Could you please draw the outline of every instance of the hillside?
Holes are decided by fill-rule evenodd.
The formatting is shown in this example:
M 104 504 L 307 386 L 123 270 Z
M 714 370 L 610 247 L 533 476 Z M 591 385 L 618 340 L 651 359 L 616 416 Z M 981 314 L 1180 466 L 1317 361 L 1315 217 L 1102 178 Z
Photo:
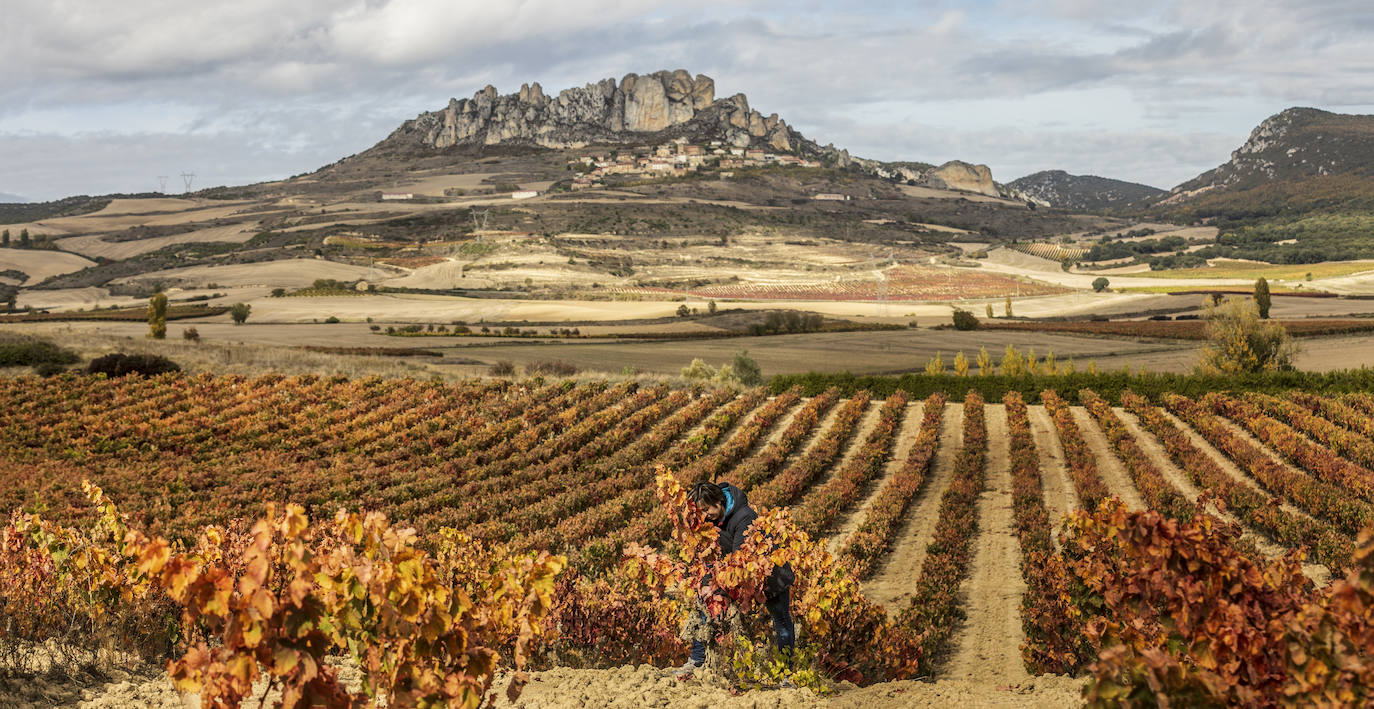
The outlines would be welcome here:
M 1374 209 L 1374 116 L 1338 114 L 1311 108 L 1290 108 L 1263 121 L 1254 129 L 1245 143 L 1232 153 L 1231 160 L 1176 187 L 1158 205 L 1161 211 L 1183 216 L 1232 218 L 1291 216 L 1314 212 Z
M 1134 206 L 1166 194 L 1164 190 L 1146 185 L 1090 175 L 1073 175 L 1061 170 L 1048 170 L 1031 174 L 1012 181 L 1006 186 L 1022 193 L 1028 197 L 1052 207 L 1078 211 L 1091 211 Z
M 1157 217 L 1179 221 L 1212 223 L 1221 228 L 1217 246 L 1198 253 L 1198 258 L 1237 257 L 1280 263 L 1305 263 L 1363 258 L 1374 252 L 1374 116 L 1338 114 L 1310 108 L 1290 108 L 1261 122 L 1226 163 L 1176 187 L 1151 209 Z

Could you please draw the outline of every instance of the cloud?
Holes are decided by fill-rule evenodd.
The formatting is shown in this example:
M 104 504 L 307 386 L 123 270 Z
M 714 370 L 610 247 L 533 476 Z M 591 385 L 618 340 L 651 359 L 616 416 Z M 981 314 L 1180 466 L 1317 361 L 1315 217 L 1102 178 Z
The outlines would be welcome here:
M 114 147 L 159 152 L 158 144 L 174 144 L 206 161 L 222 145 L 227 174 L 264 174 L 249 163 L 297 172 L 333 161 L 382 138 L 401 121 L 492 83 L 506 92 L 536 80 L 549 92 L 631 72 L 683 68 L 715 77 L 719 94 L 747 93 L 752 106 L 861 154 L 933 160 L 957 148 L 971 159 L 1003 150 L 1067 170 L 1081 139 L 1136 172 L 1103 169 L 1104 175 L 1161 181 L 1203 162 L 1214 167 L 1264 117 L 1295 103 L 1355 111 L 1374 105 L 1374 13 L 1367 0 L 1259 0 L 1243 3 L 1140 3 L 1123 0 L 1007 0 L 991 3 L 812 2 L 787 6 L 758 2 L 631 0 L 510 0 L 491 4 L 445 0 L 245 0 L 197 5 L 171 1 L 6 0 L 0 30 L 0 156 L 42 160 L 20 147 L 39 141 L 78 152 L 58 162 L 109 159 L 112 164 L 68 174 L 69 191 L 96 191 L 83 180 L 144 161 L 142 152 L 115 156 Z M 18 165 L 15 171 L 49 174 L 42 166 Z M 941 133 L 948 144 L 915 139 Z M 1129 159 L 1128 148 L 1150 159 Z

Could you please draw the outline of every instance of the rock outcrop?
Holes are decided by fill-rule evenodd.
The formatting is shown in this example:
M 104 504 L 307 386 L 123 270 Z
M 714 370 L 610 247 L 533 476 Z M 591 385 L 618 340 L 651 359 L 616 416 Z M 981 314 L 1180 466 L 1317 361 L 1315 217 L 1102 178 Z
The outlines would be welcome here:
M 955 160 L 945 163 L 927 173 L 924 178 L 926 185 L 936 188 L 967 191 L 1000 198 L 1001 193 L 993 180 L 990 167 L 980 164 L 975 165 Z
M 692 138 L 720 140 L 734 147 L 763 147 L 789 153 L 808 143 L 775 114 L 765 116 L 751 109 L 743 93 L 717 100 L 713 78 L 677 70 L 644 75 L 628 74 L 619 81 L 609 79 L 562 91 L 555 97 L 547 96 L 538 83 L 523 85 L 517 93 L 501 95 L 490 84 L 469 99 L 451 99 L 447 107 L 406 122 L 383 143 L 395 147 L 442 149 L 454 146 L 514 144 L 573 149 L 594 143 L 640 142 L 659 134 L 685 135 Z

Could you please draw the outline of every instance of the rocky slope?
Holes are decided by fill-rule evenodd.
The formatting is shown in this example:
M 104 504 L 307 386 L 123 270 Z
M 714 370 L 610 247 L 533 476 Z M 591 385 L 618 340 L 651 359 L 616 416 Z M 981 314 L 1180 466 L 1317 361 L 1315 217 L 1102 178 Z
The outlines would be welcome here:
M 559 92 L 557 96 L 546 95 L 538 83 L 523 85 L 518 93 L 502 95 L 490 84 L 469 99 L 451 99 L 446 108 L 422 114 L 405 123 L 377 147 L 405 150 L 437 150 L 464 145 L 524 145 L 551 148 L 576 148 L 591 144 L 646 142 L 662 138 L 682 136 L 702 140 L 721 140 L 734 147 L 762 147 L 781 152 L 817 149 L 775 114 L 766 116 L 751 108 L 743 93 L 716 99 L 714 79 L 680 70 L 641 75 L 629 73 L 618 82 L 610 78 Z
M 1009 188 L 1019 191 L 1029 198 L 1052 207 L 1074 210 L 1091 211 L 1137 205 L 1165 194 L 1164 190 L 1141 184 L 1089 175 L 1073 175 L 1061 170 L 1048 170 L 1021 177 L 1007 184 Z
M 1355 184 L 1362 187 L 1368 184 L 1366 178 L 1374 178 L 1374 116 L 1338 114 L 1311 108 L 1290 108 L 1265 120 L 1254 129 L 1245 143 L 1233 153 L 1229 161 L 1172 189 L 1161 205 L 1183 205 L 1206 196 L 1213 201 L 1221 193 L 1238 193 L 1282 184 L 1321 183 L 1334 186 Z M 1322 178 L 1357 178 L 1342 181 Z M 1337 192 L 1348 191 L 1348 187 L 1338 187 Z

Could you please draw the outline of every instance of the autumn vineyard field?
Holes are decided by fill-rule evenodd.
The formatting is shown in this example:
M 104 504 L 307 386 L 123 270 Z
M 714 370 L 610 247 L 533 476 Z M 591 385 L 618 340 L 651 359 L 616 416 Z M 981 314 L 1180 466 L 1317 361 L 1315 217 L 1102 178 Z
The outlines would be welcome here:
M 0 538 L 0 682 L 21 682 L 43 652 L 81 666 L 106 662 L 100 651 L 165 665 L 175 685 L 221 707 L 269 690 L 285 705 L 355 706 L 371 695 L 397 706 L 440 703 L 474 706 L 496 689 L 518 695 L 532 669 L 679 665 L 685 658 L 684 635 L 725 637 L 718 662 L 735 692 L 791 680 L 804 698 L 894 680 L 957 678 L 1011 686 L 1045 674 L 1078 676 L 1085 700 L 1101 706 L 1168 696 L 1180 705 L 1355 705 L 1370 702 L 1374 660 L 1374 394 L 1271 396 L 1244 392 L 1105 399 L 1089 391 L 1002 399 L 955 391 L 918 398 L 699 388 L 634 383 L 483 380 L 454 385 L 410 380 L 182 375 L 123 379 L 66 375 L 0 379 L 0 503 L 12 513 Z M 742 488 L 761 515 L 744 550 L 718 559 L 713 531 L 686 502 L 685 487 L 699 480 L 727 480 Z M 801 646 L 789 670 L 767 660 L 761 579 L 781 563 L 796 570 L 792 601 Z M 678 624 L 698 603 L 713 619 L 703 631 Z M 343 682 L 341 665 L 357 668 L 358 682 Z

